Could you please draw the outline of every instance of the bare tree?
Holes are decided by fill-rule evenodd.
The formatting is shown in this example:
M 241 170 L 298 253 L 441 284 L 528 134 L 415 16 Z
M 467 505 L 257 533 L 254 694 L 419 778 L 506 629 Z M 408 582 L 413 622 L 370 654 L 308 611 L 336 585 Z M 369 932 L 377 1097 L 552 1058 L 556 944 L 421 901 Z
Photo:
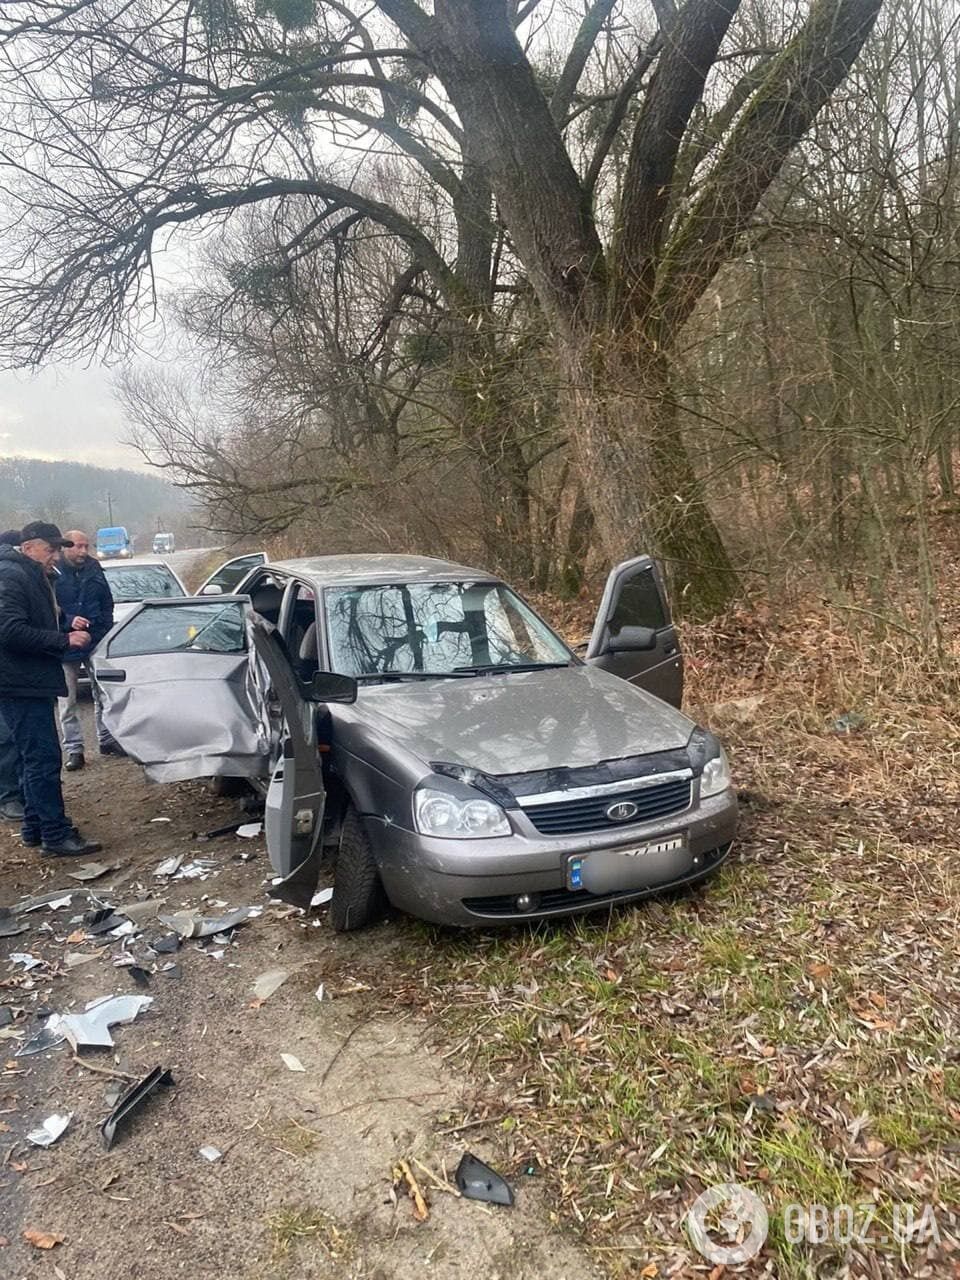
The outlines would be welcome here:
M 149 291 L 156 246 L 183 224 L 215 222 L 246 206 L 309 197 L 317 215 L 287 251 L 307 253 L 356 214 L 404 244 L 412 270 L 429 276 L 459 328 L 457 346 L 471 378 L 461 407 L 467 430 L 499 456 L 498 475 L 511 470 L 510 409 L 494 371 L 496 258 L 511 258 L 539 302 L 564 379 L 564 402 L 575 463 L 605 550 L 612 557 L 646 544 L 664 557 L 692 607 L 708 611 L 728 599 L 737 581 L 681 433 L 670 375 L 679 334 L 722 263 L 732 257 L 772 181 L 852 65 L 876 18 L 880 0 L 815 0 L 801 25 L 772 30 L 768 47 L 741 47 L 730 31 L 740 0 L 695 0 L 654 4 L 654 22 L 636 22 L 632 3 L 592 0 L 578 21 L 548 15 L 544 20 L 560 70 L 551 85 L 538 79 L 537 0 L 436 0 L 431 14 L 413 0 L 383 0 L 363 7 L 341 0 L 265 7 L 108 0 L 12 0 L 2 19 L 4 125 L 2 151 L 8 217 L 0 294 L 3 346 L 12 361 L 40 361 L 53 351 L 86 350 L 111 337 Z M 425 226 L 371 191 L 366 169 L 383 146 L 421 170 L 445 199 L 445 217 Z M 604 61 L 620 75 L 595 102 L 577 100 L 587 67 L 614 39 L 614 19 L 631 27 L 631 57 Z M 625 153 L 610 236 L 604 240 L 593 207 L 608 156 Z M 603 124 L 582 172 L 572 159 L 581 107 L 601 110 Z M 728 80 L 714 73 L 721 62 L 739 71 L 728 96 L 715 102 Z

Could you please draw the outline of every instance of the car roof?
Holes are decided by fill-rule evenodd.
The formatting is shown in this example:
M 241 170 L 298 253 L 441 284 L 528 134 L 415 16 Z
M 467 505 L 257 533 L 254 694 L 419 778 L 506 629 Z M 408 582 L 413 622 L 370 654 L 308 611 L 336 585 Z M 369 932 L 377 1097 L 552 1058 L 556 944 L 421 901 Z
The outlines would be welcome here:
M 281 561 L 268 561 L 264 567 L 310 579 L 317 587 L 369 583 L 498 580 L 496 576 L 486 571 L 444 560 L 423 556 L 372 553 L 319 556 Z

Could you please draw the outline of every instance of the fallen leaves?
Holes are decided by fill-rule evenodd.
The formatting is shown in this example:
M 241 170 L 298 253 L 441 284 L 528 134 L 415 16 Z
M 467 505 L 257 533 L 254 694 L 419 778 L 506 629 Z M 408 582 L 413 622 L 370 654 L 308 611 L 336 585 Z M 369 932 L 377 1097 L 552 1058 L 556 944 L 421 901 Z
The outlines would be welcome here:
M 65 1238 L 63 1234 L 33 1229 L 24 1229 L 23 1234 L 24 1241 L 38 1249 L 49 1250 L 63 1243 Z

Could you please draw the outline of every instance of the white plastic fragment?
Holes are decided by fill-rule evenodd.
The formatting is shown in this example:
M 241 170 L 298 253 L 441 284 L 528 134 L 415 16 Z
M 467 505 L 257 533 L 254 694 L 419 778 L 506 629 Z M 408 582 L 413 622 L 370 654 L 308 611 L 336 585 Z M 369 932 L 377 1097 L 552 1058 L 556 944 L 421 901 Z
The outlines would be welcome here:
M 289 1070 L 296 1072 L 305 1072 L 306 1069 L 297 1057 L 291 1054 L 281 1052 L 280 1056 Z
M 25 971 L 29 971 L 41 965 L 44 961 L 28 953 L 12 952 L 8 958 L 12 964 L 22 964 Z
M 262 822 L 241 825 L 236 831 L 236 835 L 242 838 L 252 839 L 258 837 L 264 828 Z
M 152 1004 L 153 997 L 138 995 L 104 996 L 87 1004 L 85 1013 L 63 1015 L 59 1021 L 59 1029 L 67 1038 L 75 1050 L 84 1047 L 113 1047 L 113 1040 L 108 1027 L 118 1023 L 131 1023 L 141 1011 Z
M 315 893 L 311 900 L 311 907 L 323 905 L 331 901 L 333 894 L 333 888 L 322 888 Z
M 315 993 L 316 999 L 321 1002 L 324 1000 L 324 995 L 325 991 L 324 984 L 320 983 Z
M 254 981 L 252 989 L 254 997 L 259 1000 L 264 1001 L 277 991 L 289 976 L 289 970 L 279 968 L 262 972 Z
M 153 875 L 159 878 L 173 875 L 179 868 L 183 860 L 184 855 L 180 854 L 169 857 L 160 863 L 154 870 Z
M 55 1113 L 44 1119 L 39 1127 L 27 1133 L 27 1140 L 37 1146 L 46 1147 L 50 1146 L 57 1141 L 69 1125 L 73 1112 L 62 1115 Z
M 114 868 L 105 864 L 95 862 L 85 863 L 80 865 L 76 872 L 68 872 L 69 877 L 81 882 L 95 880 L 105 875 Z
M 152 823 L 169 823 L 172 821 L 171 818 L 164 816 L 158 816 L 160 817 L 155 817 L 149 820 Z
M 219 1161 L 222 1157 L 223 1152 L 211 1145 L 205 1145 L 199 1149 L 199 1153 L 203 1158 L 212 1163 Z

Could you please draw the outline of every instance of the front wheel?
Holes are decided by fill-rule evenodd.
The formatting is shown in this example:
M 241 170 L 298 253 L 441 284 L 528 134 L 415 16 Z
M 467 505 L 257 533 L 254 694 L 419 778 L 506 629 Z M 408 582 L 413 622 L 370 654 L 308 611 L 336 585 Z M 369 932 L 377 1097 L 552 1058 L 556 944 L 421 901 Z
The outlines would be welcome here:
M 349 805 L 344 816 L 334 871 L 334 881 L 330 917 L 333 928 L 340 933 L 364 928 L 382 918 L 387 908 L 387 902 L 368 836 L 359 815 L 353 806 Z

